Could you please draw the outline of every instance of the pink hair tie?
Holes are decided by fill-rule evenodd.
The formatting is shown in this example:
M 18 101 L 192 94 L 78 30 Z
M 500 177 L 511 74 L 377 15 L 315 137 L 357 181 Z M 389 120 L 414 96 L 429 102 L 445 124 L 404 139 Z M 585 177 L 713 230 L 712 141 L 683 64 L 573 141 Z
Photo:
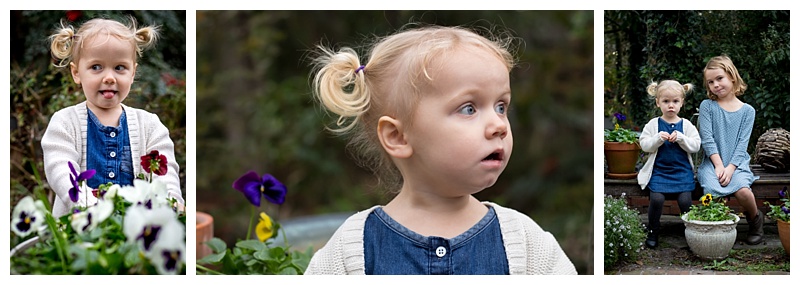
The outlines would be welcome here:
M 363 71 L 365 67 L 366 66 L 362 65 L 355 70 L 355 74 L 357 74 L 360 72 L 358 71 Z

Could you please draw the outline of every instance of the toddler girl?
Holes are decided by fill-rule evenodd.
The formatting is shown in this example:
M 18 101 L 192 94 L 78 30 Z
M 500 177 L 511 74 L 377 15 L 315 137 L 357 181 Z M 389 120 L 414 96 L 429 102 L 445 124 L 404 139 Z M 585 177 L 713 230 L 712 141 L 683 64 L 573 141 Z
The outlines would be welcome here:
M 53 207 L 53 215 L 58 217 L 69 213 L 72 207 L 77 205 L 86 206 L 95 204 L 96 198 L 90 193 L 80 193 L 78 202 L 71 201 L 68 191 L 73 187 L 70 181 L 71 163 L 75 168 L 96 170 L 96 174 L 87 181 L 89 187 L 95 188 L 108 182 L 123 185 L 131 185 L 134 178 L 145 171 L 139 163 L 141 157 L 155 150 L 167 158 L 168 170 L 165 176 L 159 178 L 167 185 L 169 195 L 183 205 L 178 172 L 179 167 L 174 157 L 174 145 L 169 136 L 169 132 L 156 115 L 143 110 L 125 106 L 122 102 L 128 95 L 134 80 L 137 66 L 137 59 L 143 50 L 154 45 L 158 35 L 157 27 L 137 28 L 134 19 L 128 27 L 115 20 L 103 19 L 92 19 L 81 25 L 77 31 L 71 26 L 61 25 L 57 32 L 49 37 L 51 41 L 51 53 L 57 60 L 56 67 L 69 67 L 72 78 L 83 90 L 85 101 L 58 111 L 52 115 L 42 141 L 45 175 L 50 186 L 56 194 Z
M 317 99 L 330 111 L 340 116 L 334 132 L 352 132 L 351 144 L 365 165 L 371 168 L 397 194 L 386 206 L 375 206 L 355 214 L 345 221 L 322 249 L 314 254 L 306 274 L 576 274 L 575 268 L 552 235 L 542 229 L 526 215 L 490 202 L 480 202 L 471 195 L 493 185 L 506 166 L 511 155 L 513 143 L 507 112 L 511 98 L 509 73 L 515 62 L 507 49 L 508 41 L 490 40 L 464 28 L 433 26 L 406 30 L 384 38 L 372 46 L 368 63 L 362 64 L 357 53 L 349 47 L 334 51 L 321 47 L 321 55 L 315 59 L 313 89 Z
M 695 187 L 693 159 L 690 154 L 700 151 L 700 137 L 696 128 L 690 121 L 678 116 L 686 95 L 693 88 L 691 84 L 682 84 L 673 80 L 664 80 L 657 84 L 653 82 L 647 88 L 648 94 L 654 97 L 657 107 L 661 110 L 662 116 L 651 119 L 645 126 L 639 139 L 639 143 L 643 151 L 650 153 L 646 162 L 638 175 L 638 182 L 643 189 L 648 188 L 650 193 L 650 202 L 648 210 L 648 221 L 649 229 L 645 245 L 651 248 L 657 247 L 660 228 L 660 220 L 664 201 L 668 197 L 677 199 L 681 213 L 688 212 L 692 202 L 691 194 Z
M 732 61 L 727 55 L 710 58 L 703 72 L 709 98 L 701 102 L 699 109 L 700 116 L 699 121 L 700 135 L 704 152 L 704 160 L 698 168 L 698 179 L 705 193 L 718 197 L 734 194 L 739 203 L 744 209 L 748 223 L 749 231 L 745 241 L 749 244 L 759 244 L 763 239 L 763 215 L 757 208 L 756 202 L 750 186 L 758 177 L 753 175 L 749 167 L 750 156 L 747 150 L 756 112 L 753 107 L 739 100 L 738 96 L 742 95 L 747 88 Z

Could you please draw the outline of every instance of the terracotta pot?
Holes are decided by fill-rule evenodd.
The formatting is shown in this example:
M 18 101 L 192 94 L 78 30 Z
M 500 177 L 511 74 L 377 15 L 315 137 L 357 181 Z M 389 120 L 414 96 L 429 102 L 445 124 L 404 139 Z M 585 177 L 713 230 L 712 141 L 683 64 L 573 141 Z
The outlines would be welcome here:
M 687 220 L 688 213 L 680 216 L 686 226 L 685 233 L 685 237 L 688 245 L 693 253 L 702 259 L 709 260 L 720 260 L 727 257 L 735 242 L 737 234 L 736 227 L 740 218 L 733 214 L 729 214 L 735 220 L 715 221 L 709 221 Z
M 205 242 L 210 241 L 214 236 L 213 231 L 213 217 L 207 213 L 201 212 L 196 212 L 196 259 L 200 259 L 212 253 L 212 249 L 205 245 Z
M 790 255 L 790 222 L 786 222 L 781 220 L 777 220 L 778 231 L 780 240 L 782 245 L 785 250 L 787 255 Z
M 635 170 L 636 164 L 639 158 L 641 147 L 637 144 L 617 142 L 612 142 L 604 141 L 604 152 L 608 168 L 608 174 L 610 178 L 621 179 L 631 179 L 635 178 L 637 174 Z

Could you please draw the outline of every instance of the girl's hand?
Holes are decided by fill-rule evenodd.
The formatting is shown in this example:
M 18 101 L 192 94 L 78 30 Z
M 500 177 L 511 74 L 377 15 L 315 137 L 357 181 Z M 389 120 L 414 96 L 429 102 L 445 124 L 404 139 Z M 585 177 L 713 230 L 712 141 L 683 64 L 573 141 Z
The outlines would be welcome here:
M 669 135 L 668 141 L 672 143 L 676 142 L 678 137 L 678 131 L 676 130 Z
M 669 133 L 662 131 L 658 133 L 662 141 L 667 141 L 669 140 L 671 135 Z
M 723 187 L 728 185 L 732 178 L 732 176 L 735 170 L 736 170 L 736 166 L 732 164 L 729 164 L 724 170 L 724 177 L 726 178 L 723 184 L 723 181 L 721 181 L 721 184 Z
M 725 173 L 725 168 L 723 167 L 715 167 L 715 173 L 721 185 L 722 185 L 724 173 Z

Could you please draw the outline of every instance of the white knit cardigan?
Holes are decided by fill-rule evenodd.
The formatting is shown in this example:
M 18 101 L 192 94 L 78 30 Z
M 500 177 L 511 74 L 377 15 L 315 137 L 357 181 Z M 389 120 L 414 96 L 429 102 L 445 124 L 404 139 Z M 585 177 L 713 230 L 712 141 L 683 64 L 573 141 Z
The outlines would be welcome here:
M 509 271 L 511 275 L 532 274 L 542 274 L 573 275 L 577 274 L 575 267 L 563 251 L 553 235 L 545 231 L 529 217 L 512 209 L 502 207 L 490 202 L 482 202 L 494 208 L 499 221 L 509 267 Z M 325 246 L 316 252 L 312 258 L 305 274 L 350 275 L 365 275 L 364 247 L 363 242 L 363 234 L 366 218 L 378 205 L 350 216 L 337 230 Z
M 79 171 L 85 171 L 87 167 L 86 159 L 87 155 L 87 123 L 88 117 L 86 101 L 60 110 L 53 114 L 41 141 L 45 171 L 47 181 L 56 194 L 53 206 L 53 216 L 58 217 L 67 214 L 74 204 L 69 197 L 68 191 L 72 187 L 69 177 L 70 173 L 68 162 L 80 167 Z M 168 159 L 168 170 L 166 175 L 160 178 L 166 183 L 169 195 L 177 199 L 180 203 L 185 204 L 181 194 L 179 171 L 179 166 L 176 161 L 174 151 L 174 145 L 169 136 L 169 132 L 156 115 L 143 110 L 122 105 L 126 115 L 131 150 L 132 162 L 134 169 L 134 177 L 141 173 L 146 173 L 140 164 L 141 157 L 153 150 L 157 150 Z M 101 172 L 95 175 L 103 175 Z
M 652 175 L 653 168 L 655 159 L 658 153 L 658 149 L 664 142 L 659 135 L 658 126 L 659 116 L 650 120 L 644 127 L 639 139 L 639 144 L 644 152 L 650 153 L 645 163 L 637 176 L 638 185 L 643 189 L 647 186 Z M 681 119 L 683 122 L 683 133 L 678 132 L 676 143 L 687 153 L 687 159 L 694 170 L 693 160 L 691 154 L 700 151 L 701 141 L 697 128 L 687 119 Z

